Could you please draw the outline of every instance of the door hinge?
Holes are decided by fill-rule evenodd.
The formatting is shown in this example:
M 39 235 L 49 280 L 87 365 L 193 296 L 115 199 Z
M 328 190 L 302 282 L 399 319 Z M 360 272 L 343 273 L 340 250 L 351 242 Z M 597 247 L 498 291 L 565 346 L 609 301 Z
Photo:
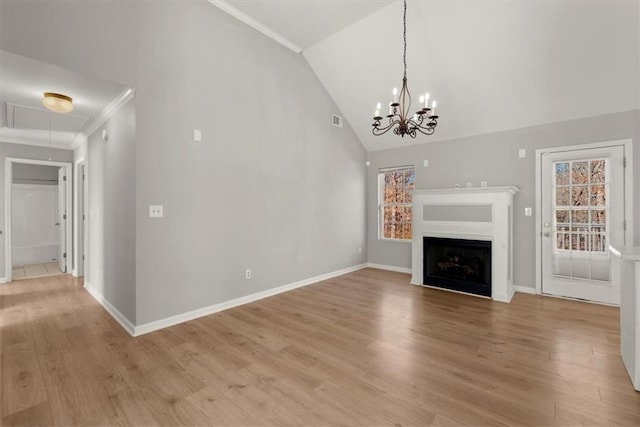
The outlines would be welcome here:
M 627 158 L 625 157 L 623 157 L 623 168 L 626 168 L 627 164 Z
M 66 181 L 67 179 L 67 177 L 65 176 L 63 176 L 63 181 Z
M 64 253 L 63 254 L 63 258 L 66 258 L 67 256 L 66 252 Z
M 627 222 L 625 219 L 623 222 L 623 230 L 626 231 L 627 229 Z
M 65 214 L 63 214 L 63 220 L 66 220 L 67 219 L 67 215 Z

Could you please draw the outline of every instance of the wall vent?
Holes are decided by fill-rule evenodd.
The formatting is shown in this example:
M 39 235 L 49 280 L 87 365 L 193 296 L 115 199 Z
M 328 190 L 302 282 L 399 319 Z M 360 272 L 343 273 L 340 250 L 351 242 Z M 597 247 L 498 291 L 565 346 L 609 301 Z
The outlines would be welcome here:
M 332 117 L 332 125 L 337 127 L 342 128 L 343 126 L 343 117 L 333 114 Z

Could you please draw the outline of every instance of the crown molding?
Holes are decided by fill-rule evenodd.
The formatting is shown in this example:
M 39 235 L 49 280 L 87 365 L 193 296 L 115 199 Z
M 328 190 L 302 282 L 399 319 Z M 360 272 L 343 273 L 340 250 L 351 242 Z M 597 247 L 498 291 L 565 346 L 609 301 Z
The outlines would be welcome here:
M 71 145 L 71 149 L 75 150 L 83 142 L 110 118 L 135 95 L 135 91 L 129 87 L 122 92 L 97 116 L 86 124 L 75 136 Z
M 61 149 L 69 150 L 73 147 L 75 133 L 71 132 L 52 132 L 40 130 L 26 129 L 16 129 L 5 127 L 0 128 L 0 141 L 8 143 L 27 145 Z
M 223 0 L 206 0 L 211 4 L 217 7 L 242 22 L 258 31 L 285 47 L 298 54 L 302 52 L 303 49 L 295 44 L 272 29 L 266 26 L 242 12 Z

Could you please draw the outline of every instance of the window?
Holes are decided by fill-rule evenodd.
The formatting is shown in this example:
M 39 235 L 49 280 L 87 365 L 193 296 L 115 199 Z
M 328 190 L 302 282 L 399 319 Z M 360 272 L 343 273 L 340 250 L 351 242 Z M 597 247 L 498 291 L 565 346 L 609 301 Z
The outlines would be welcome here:
M 592 159 L 588 160 L 554 163 L 554 186 L 555 198 L 554 203 L 556 248 L 555 253 L 570 252 L 584 252 L 607 253 L 608 233 L 607 223 L 609 208 L 607 197 L 609 183 L 607 179 L 608 173 L 608 159 Z
M 406 166 L 394 168 L 380 169 L 378 176 L 379 200 L 379 239 L 408 240 L 412 240 L 412 192 L 414 188 L 415 180 L 415 171 L 413 166 Z

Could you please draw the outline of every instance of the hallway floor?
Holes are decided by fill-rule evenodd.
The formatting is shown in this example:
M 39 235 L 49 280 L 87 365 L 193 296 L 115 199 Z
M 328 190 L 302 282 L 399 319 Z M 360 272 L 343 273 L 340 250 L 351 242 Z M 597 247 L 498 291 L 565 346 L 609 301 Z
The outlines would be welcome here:
M 52 262 L 48 263 L 35 264 L 15 267 L 12 270 L 12 280 L 18 280 L 35 278 L 51 276 L 61 274 L 63 274 L 59 267 L 58 262 Z

